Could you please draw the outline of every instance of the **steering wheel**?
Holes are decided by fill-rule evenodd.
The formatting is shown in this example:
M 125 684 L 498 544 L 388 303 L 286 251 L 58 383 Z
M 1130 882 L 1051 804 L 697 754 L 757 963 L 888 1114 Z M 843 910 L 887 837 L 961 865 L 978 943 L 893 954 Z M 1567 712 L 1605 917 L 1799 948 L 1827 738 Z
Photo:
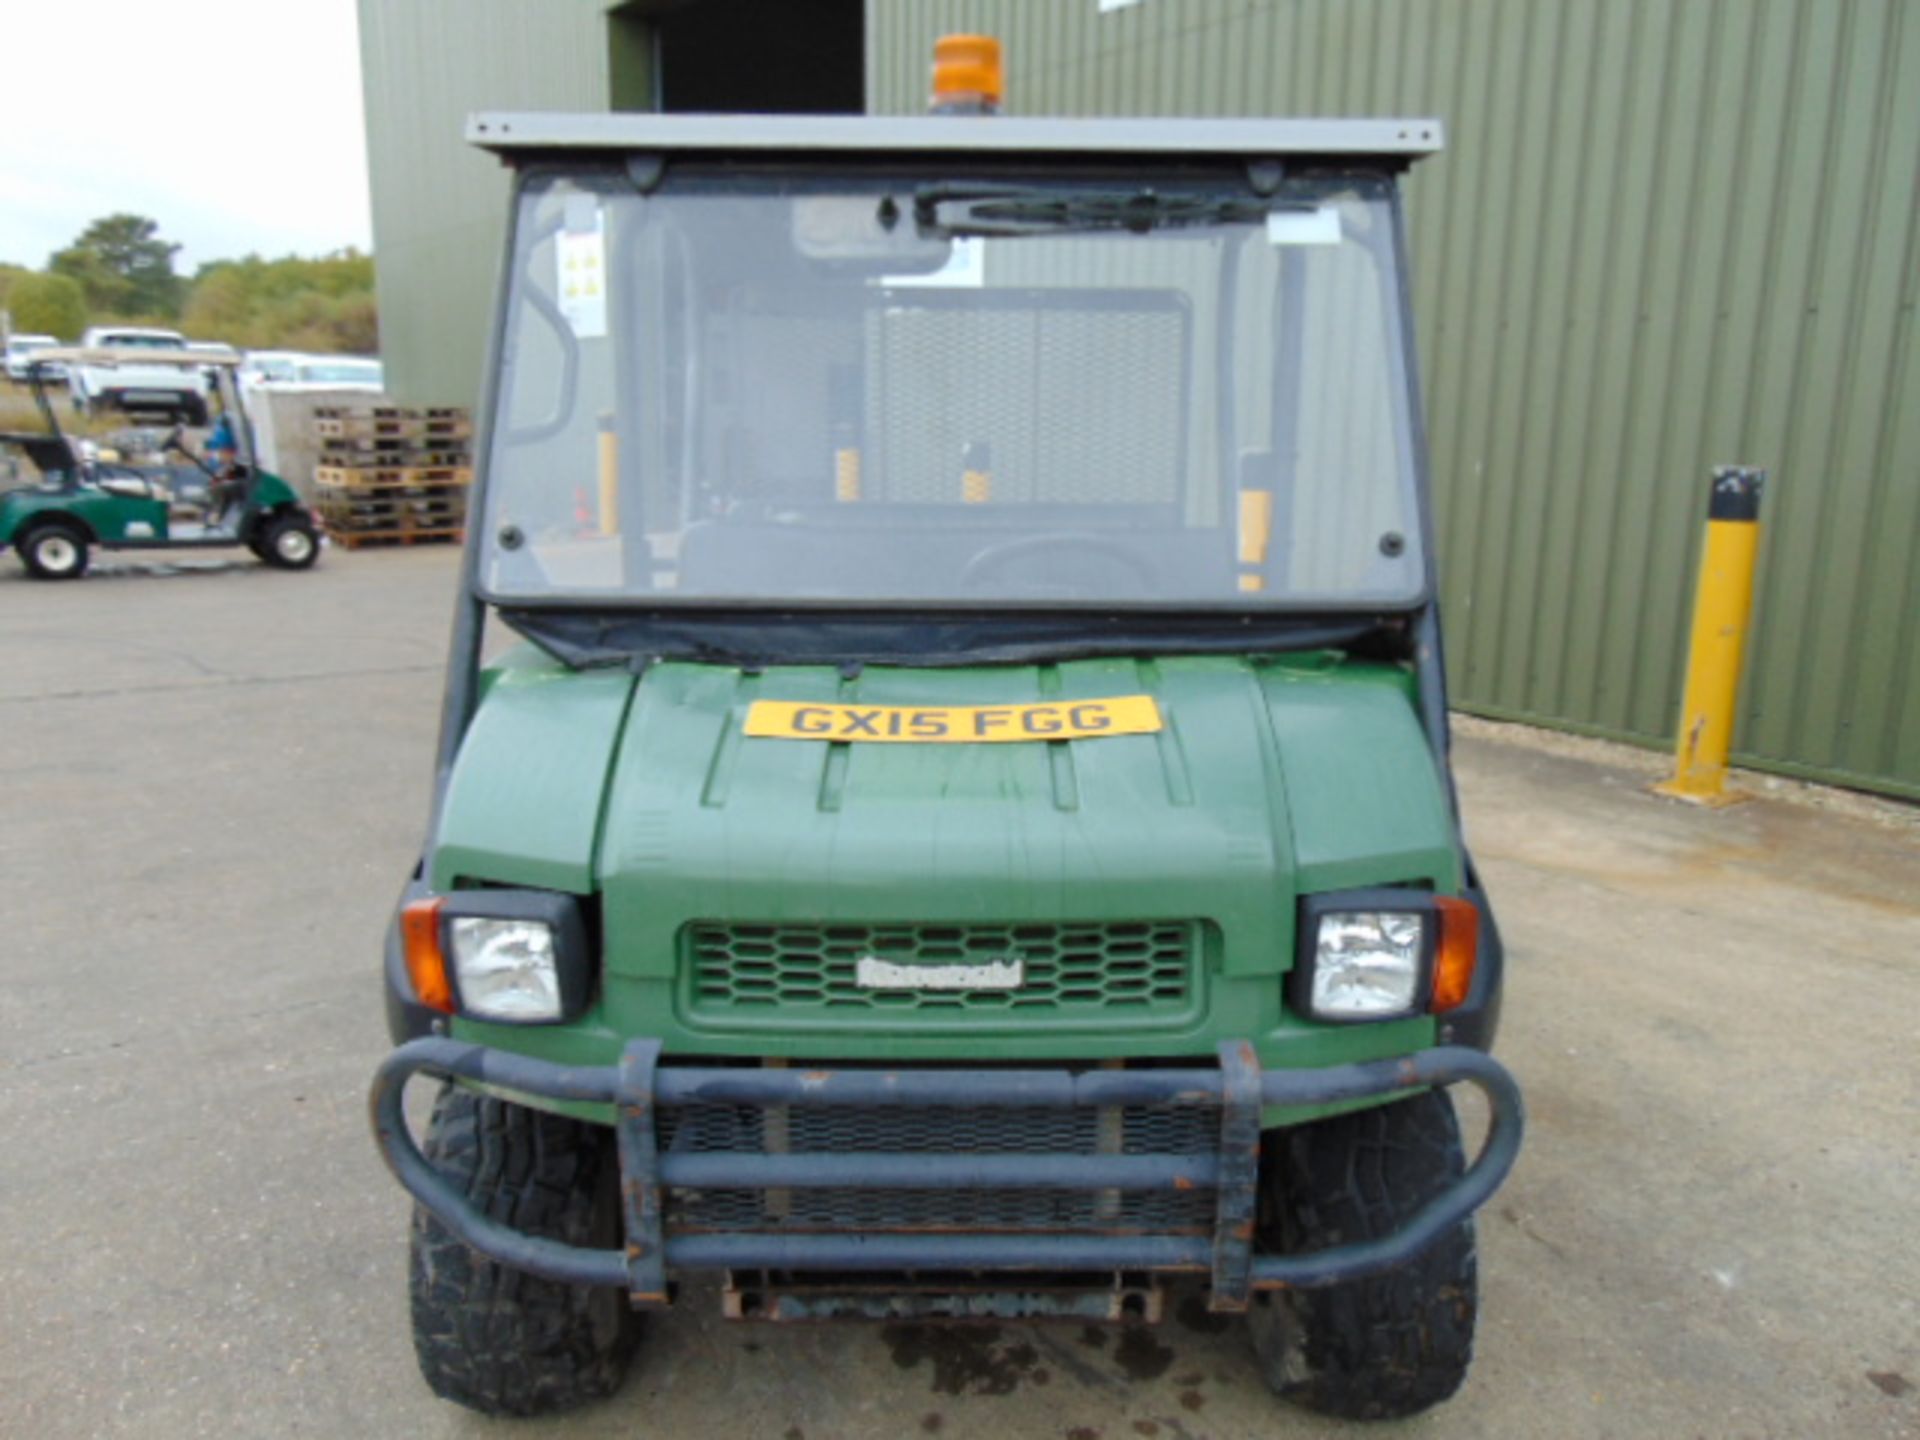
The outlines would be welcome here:
M 220 478 L 203 457 L 194 452 L 185 445 L 184 427 L 176 423 L 163 443 L 163 450 L 176 452 L 185 457 L 211 480 L 217 482 Z
M 1143 595 L 1150 596 L 1157 592 L 1158 571 L 1151 559 L 1130 545 L 1105 536 L 1072 532 L 1056 532 L 1024 536 L 991 545 L 975 554 L 964 566 L 957 581 L 962 592 L 983 589 L 996 568 L 1037 553 L 1051 553 L 1061 548 L 1096 554 L 1132 572 L 1137 578 Z

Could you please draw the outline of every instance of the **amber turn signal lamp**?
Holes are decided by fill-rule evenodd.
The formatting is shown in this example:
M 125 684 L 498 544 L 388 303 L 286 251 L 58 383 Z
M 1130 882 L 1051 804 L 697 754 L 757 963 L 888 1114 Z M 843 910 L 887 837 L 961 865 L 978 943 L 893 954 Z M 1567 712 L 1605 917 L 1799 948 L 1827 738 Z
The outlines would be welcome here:
M 1471 988 L 1477 957 L 1480 916 L 1478 907 L 1468 899 L 1438 895 L 1434 900 L 1440 926 L 1435 954 L 1431 1009 L 1436 1014 L 1456 1009 L 1466 1002 Z
M 931 87 L 930 108 L 936 112 L 997 111 L 1003 94 L 1001 48 L 998 39 L 983 35 L 953 34 L 940 37 L 935 43 Z
M 450 1015 L 454 1008 L 452 988 L 441 943 L 441 923 L 442 897 L 411 901 L 402 908 L 400 922 L 404 956 L 412 987 L 419 1002 L 424 1006 Z

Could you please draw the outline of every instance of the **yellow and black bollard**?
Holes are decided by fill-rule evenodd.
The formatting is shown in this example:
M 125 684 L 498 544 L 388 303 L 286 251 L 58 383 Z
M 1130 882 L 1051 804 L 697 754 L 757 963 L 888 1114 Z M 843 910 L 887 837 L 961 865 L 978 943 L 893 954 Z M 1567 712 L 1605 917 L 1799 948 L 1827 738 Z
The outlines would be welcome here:
M 969 504 L 981 504 L 991 502 L 993 488 L 990 446 L 985 442 L 970 442 L 963 448 L 962 467 L 962 502 Z
M 597 529 L 600 536 L 616 536 L 619 532 L 619 445 L 612 412 L 604 412 L 599 417 L 597 434 L 598 494 Z
M 1266 588 L 1265 570 L 1273 523 L 1273 491 L 1264 488 L 1244 487 L 1238 493 L 1238 518 L 1237 559 L 1239 566 L 1238 587 L 1241 592 L 1260 592 Z
M 855 503 L 862 499 L 861 451 L 850 444 L 837 447 L 834 453 L 835 475 L 835 498 L 838 503 Z
M 1747 628 L 1751 612 L 1759 537 L 1759 508 L 1767 472 L 1750 467 L 1720 467 L 1714 471 L 1676 748 L 1675 775 L 1654 787 L 1657 793 L 1703 805 L 1726 805 L 1745 798 L 1725 786 Z

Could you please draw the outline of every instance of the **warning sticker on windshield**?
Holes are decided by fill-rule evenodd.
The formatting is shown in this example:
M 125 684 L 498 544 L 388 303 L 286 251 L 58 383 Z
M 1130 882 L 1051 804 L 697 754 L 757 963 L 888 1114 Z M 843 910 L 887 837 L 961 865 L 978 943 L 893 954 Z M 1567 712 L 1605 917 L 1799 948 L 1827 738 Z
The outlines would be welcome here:
M 1149 695 L 1131 695 L 1098 699 L 997 706 L 877 706 L 756 700 L 748 709 L 743 733 L 752 737 L 880 743 L 979 743 L 1081 739 L 1158 732 L 1164 727 L 1157 702 Z
M 558 269 L 558 305 L 570 328 L 580 338 L 600 338 L 607 334 L 607 313 L 604 221 L 594 196 L 567 196 L 564 227 L 556 238 L 555 252 Z

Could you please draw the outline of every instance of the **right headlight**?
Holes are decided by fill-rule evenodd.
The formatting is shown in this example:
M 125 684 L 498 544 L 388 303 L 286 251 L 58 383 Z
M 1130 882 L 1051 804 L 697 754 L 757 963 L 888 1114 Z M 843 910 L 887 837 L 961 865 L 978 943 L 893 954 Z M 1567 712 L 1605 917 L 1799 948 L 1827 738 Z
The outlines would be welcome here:
M 1470 901 L 1408 889 L 1374 889 L 1309 896 L 1301 901 L 1298 949 L 1290 996 L 1295 1010 L 1317 1020 L 1343 1023 L 1381 1021 L 1454 1008 L 1466 1000 L 1477 954 L 1478 910 Z

